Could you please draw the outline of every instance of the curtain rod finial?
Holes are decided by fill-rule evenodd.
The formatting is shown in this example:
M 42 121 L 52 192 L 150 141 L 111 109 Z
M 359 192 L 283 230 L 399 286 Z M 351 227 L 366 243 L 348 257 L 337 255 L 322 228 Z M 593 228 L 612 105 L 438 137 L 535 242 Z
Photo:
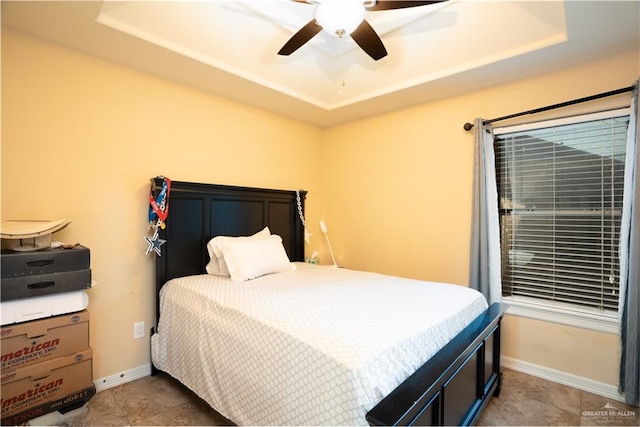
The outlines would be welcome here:
M 473 124 L 468 122 L 466 123 L 465 123 L 463 127 L 465 131 L 469 131 L 473 128 Z

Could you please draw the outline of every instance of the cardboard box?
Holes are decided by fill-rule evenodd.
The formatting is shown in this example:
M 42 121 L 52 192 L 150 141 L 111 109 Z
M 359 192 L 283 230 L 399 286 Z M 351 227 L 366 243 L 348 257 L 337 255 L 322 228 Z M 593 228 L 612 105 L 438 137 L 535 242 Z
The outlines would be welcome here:
M 19 368 L 2 374 L 0 378 L 2 383 L 1 394 L 1 412 L 2 424 L 18 424 L 51 411 L 72 405 L 80 399 L 85 399 L 95 387 L 92 380 L 92 350 L 88 349 L 69 356 L 60 357 L 39 363 Z M 22 418 L 22 422 L 15 422 Z
M 85 311 L 2 327 L 1 332 L 1 348 L 0 373 L 48 360 L 75 354 L 89 348 L 89 312 Z
M 2 425 L 25 425 L 26 422 L 45 415 L 52 412 L 57 411 L 63 414 L 81 407 L 89 401 L 96 393 L 96 389 L 93 385 L 92 387 L 85 389 L 79 391 L 63 397 L 28 409 L 22 412 L 7 417 L 2 419 Z

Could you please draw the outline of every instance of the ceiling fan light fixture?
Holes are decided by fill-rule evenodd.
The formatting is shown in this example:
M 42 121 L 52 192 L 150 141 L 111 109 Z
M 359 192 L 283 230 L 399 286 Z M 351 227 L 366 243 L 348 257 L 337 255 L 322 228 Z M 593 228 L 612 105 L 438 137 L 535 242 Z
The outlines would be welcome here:
M 360 25 L 364 19 L 365 13 L 365 8 L 362 0 L 323 0 L 317 7 L 315 13 L 315 18 L 317 22 L 323 29 L 331 34 L 341 37 L 345 35 L 350 34 Z

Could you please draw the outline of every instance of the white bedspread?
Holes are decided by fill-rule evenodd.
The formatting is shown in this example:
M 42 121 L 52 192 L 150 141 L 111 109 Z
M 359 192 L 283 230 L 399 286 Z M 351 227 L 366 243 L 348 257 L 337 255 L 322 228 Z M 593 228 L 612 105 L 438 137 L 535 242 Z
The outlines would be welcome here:
M 336 268 L 297 263 L 298 271 L 275 274 L 239 283 L 218 276 L 202 275 L 171 280 L 163 288 L 161 294 L 161 315 L 157 333 L 152 338 L 152 359 L 155 366 L 176 378 L 204 399 L 219 412 L 239 425 L 351 425 L 366 424 L 365 413 L 431 357 L 487 307 L 486 301 L 480 293 L 462 286 L 426 282 Z

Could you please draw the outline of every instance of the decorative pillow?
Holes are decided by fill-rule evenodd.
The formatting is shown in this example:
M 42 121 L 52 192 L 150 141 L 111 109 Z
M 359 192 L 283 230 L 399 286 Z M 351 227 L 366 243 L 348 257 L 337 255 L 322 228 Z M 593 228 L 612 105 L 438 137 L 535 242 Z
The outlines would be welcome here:
M 291 271 L 296 269 L 295 264 L 291 263 L 283 246 L 281 237 L 277 235 L 273 235 L 262 239 L 229 240 L 223 241 L 221 246 L 225 262 L 229 272 L 232 281 L 244 281 L 262 276 L 267 274 Z
M 206 267 L 207 274 L 226 276 L 229 276 L 229 272 L 223 257 L 221 246 L 224 241 L 238 241 L 256 239 L 262 239 L 270 236 L 271 234 L 269 228 L 265 227 L 264 229 L 250 236 L 230 237 L 232 236 L 218 236 L 211 239 L 207 244 L 207 248 L 210 260 Z

